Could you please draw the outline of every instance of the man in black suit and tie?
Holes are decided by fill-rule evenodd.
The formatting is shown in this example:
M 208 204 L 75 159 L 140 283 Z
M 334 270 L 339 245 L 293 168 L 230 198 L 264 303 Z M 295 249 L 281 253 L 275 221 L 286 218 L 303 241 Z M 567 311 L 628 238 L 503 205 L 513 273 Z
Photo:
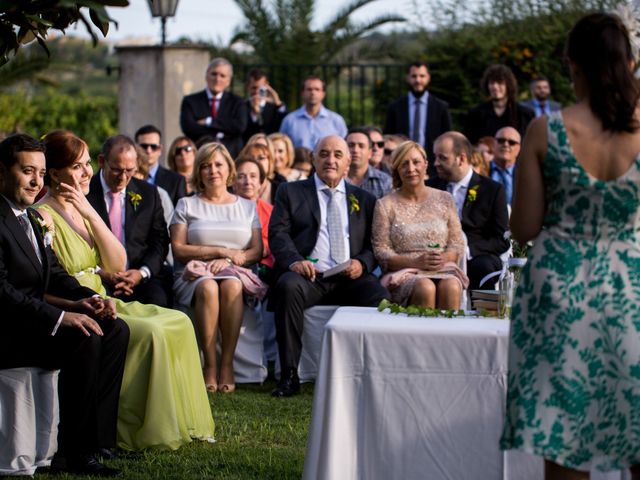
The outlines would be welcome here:
M 3 344 L 0 354 L 0 368 L 35 367 L 61 370 L 59 378 L 59 396 L 60 418 L 57 453 L 54 461 L 56 468 L 70 473 L 110 477 L 119 476 L 121 472 L 98 463 L 94 455 L 102 448 L 115 447 L 118 401 L 129 334 L 128 326 L 115 316 L 115 307 L 112 301 L 102 299 L 93 291 L 82 286 L 61 267 L 51 249 L 51 236 L 38 213 L 30 208 L 42 187 L 45 170 L 44 144 L 27 135 L 19 134 L 9 137 L 0 143 L 0 302 L 2 306 Z
M 185 178 L 181 175 L 160 165 L 159 159 L 162 153 L 162 136 L 160 130 L 156 127 L 152 125 L 145 125 L 137 130 L 135 134 L 136 143 L 147 153 L 149 168 L 147 182 L 164 189 L 169 195 L 174 206 L 177 204 L 178 200 L 187 195 Z
M 407 80 L 410 90 L 408 95 L 401 97 L 390 104 L 387 109 L 386 121 L 384 129 L 384 134 L 401 134 L 423 146 L 426 150 L 429 162 L 428 172 L 429 178 L 435 178 L 437 173 L 433 163 L 433 146 L 435 138 L 451 129 L 451 120 L 447 103 L 426 90 L 430 80 L 430 75 L 426 62 L 415 62 L 409 66 Z
M 249 96 L 247 101 L 248 111 L 248 122 L 243 137 L 245 143 L 254 135 L 258 133 L 271 134 L 279 131 L 280 125 L 287 112 L 286 106 L 282 102 L 277 92 L 269 83 L 266 74 L 258 69 L 252 69 L 247 75 L 247 80 L 246 89 Z
M 133 178 L 137 168 L 135 144 L 130 138 L 124 135 L 117 135 L 106 140 L 98 157 L 101 169 L 99 174 L 92 178 L 87 199 L 124 246 L 127 254 L 127 271 L 115 273 L 100 272 L 102 280 L 113 295 L 126 301 L 136 301 L 167 307 L 171 305 L 170 299 L 172 279 L 170 270 L 164 267 L 164 261 L 168 253 L 169 239 L 160 198 L 157 189 L 143 181 Z
M 214 58 L 207 68 L 205 77 L 207 86 L 204 90 L 184 97 L 181 106 L 180 123 L 183 133 L 196 143 L 202 137 L 209 136 L 215 138 L 221 143 L 225 145 L 234 159 L 238 155 L 243 146 L 242 136 L 246 129 L 249 115 L 247 105 L 244 99 L 230 92 L 225 91 L 230 85 L 233 73 L 232 66 L 229 61 L 223 58 Z
M 509 249 L 509 243 L 504 234 L 508 229 L 508 214 L 504 187 L 498 183 L 486 177 L 481 176 L 474 172 L 470 163 L 472 152 L 472 146 L 465 136 L 458 132 L 447 132 L 436 139 L 434 147 L 435 151 L 435 166 L 440 178 L 427 181 L 429 185 L 442 190 L 448 190 L 453 196 L 461 221 L 462 228 L 467 238 L 469 253 L 467 269 L 471 289 L 478 289 L 480 281 L 488 274 L 502 269 L 501 255 Z M 482 286 L 486 289 L 494 288 L 497 277 Z
M 277 397 L 288 397 L 299 392 L 297 369 L 300 357 L 304 309 L 319 304 L 374 306 L 389 295 L 372 273 L 376 266 L 371 244 L 371 228 L 375 197 L 367 192 L 344 181 L 350 163 L 349 151 L 345 141 L 336 135 L 322 138 L 317 144 L 313 156 L 315 174 L 307 180 L 280 185 L 269 225 L 269 245 L 274 256 L 277 279 L 270 299 L 274 306 L 277 338 L 282 374 L 278 386 L 271 394 Z M 343 270 L 329 277 L 325 272 L 339 265 Z

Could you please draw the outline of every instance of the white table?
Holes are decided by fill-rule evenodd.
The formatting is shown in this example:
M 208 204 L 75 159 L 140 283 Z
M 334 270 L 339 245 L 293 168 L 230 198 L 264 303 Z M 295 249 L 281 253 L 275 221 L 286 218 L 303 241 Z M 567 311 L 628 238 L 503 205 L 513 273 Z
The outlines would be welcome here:
M 380 313 L 372 308 L 343 307 L 338 309 L 325 328 L 304 469 L 303 479 L 372 479 L 487 480 L 497 479 L 542 480 L 543 468 L 541 459 L 511 451 L 506 457 L 498 448 L 505 406 L 509 322 L 504 320 L 489 318 L 422 318 Z M 592 478 L 620 479 L 620 473 Z

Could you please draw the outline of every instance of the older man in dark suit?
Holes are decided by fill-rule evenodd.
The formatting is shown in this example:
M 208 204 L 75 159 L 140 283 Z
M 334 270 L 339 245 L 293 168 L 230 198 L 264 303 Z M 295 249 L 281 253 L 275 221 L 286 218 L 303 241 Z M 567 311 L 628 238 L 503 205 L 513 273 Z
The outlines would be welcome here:
M 163 265 L 169 249 L 169 238 L 160 198 L 156 187 L 133 177 L 137 167 L 135 144 L 128 136 L 119 135 L 106 139 L 98 159 L 101 168 L 100 173 L 92 178 L 87 199 L 116 236 L 124 244 L 127 255 L 127 271 L 115 273 L 100 272 L 103 281 L 115 296 L 127 301 L 135 300 L 165 307 L 171 306 L 171 273 Z
M 82 286 L 61 267 L 51 249 L 51 239 L 41 217 L 29 207 L 42 187 L 45 170 L 44 146 L 32 137 L 20 134 L 6 138 L 0 145 L 0 304 L 2 308 L 2 347 L 0 351 L 0 368 L 33 367 L 60 369 L 59 386 L 60 419 L 57 451 L 55 460 L 56 468 L 72 473 L 108 477 L 119 476 L 121 471 L 104 466 L 93 456 L 102 448 L 115 447 L 118 401 L 129 334 L 127 325 L 115 316 L 114 302 L 97 297 L 96 292 Z
M 297 369 L 300 357 L 304 309 L 317 304 L 364 306 L 375 306 L 389 295 L 372 273 L 376 266 L 371 244 L 371 227 L 375 197 L 367 192 L 346 182 L 344 178 L 350 163 L 349 149 L 342 137 L 330 136 L 321 139 L 317 144 L 313 154 L 315 173 L 310 179 L 281 185 L 278 191 L 269 226 L 269 245 L 274 256 L 277 279 L 271 299 L 274 305 L 277 337 L 282 373 L 279 385 L 271 394 L 277 397 L 288 397 L 299 392 Z M 340 271 L 330 276 L 330 269 Z
M 426 90 L 430 80 L 430 73 L 425 62 L 416 62 L 411 64 L 408 71 L 407 80 L 410 90 L 408 95 L 401 97 L 390 104 L 387 109 L 386 121 L 384 129 L 384 134 L 401 134 L 423 146 L 426 150 L 429 162 L 428 173 L 430 178 L 436 177 L 437 173 L 433 165 L 433 148 L 434 140 L 441 134 L 451 129 L 451 120 L 447 103 Z
M 508 250 L 509 243 L 504 234 L 508 229 L 508 214 L 504 188 L 498 183 L 473 171 L 469 160 L 472 154 L 472 146 L 465 136 L 457 132 L 447 132 L 436 139 L 434 147 L 435 151 L 435 165 L 440 178 L 429 180 L 428 184 L 436 188 L 449 191 L 453 196 L 461 221 L 462 228 L 467 238 L 469 253 L 467 269 L 471 289 L 479 288 L 480 281 L 488 274 L 502 269 L 500 255 Z M 483 288 L 491 288 L 495 283 L 495 278 Z
M 200 138 L 207 136 L 214 138 L 226 146 L 233 158 L 237 156 L 243 145 L 242 135 L 246 131 L 249 115 L 248 107 L 244 99 L 226 90 L 230 85 L 233 73 L 232 66 L 229 61 L 223 58 L 214 58 L 207 68 L 205 77 L 207 86 L 205 90 L 183 97 L 180 116 L 180 123 L 183 133 L 196 143 Z

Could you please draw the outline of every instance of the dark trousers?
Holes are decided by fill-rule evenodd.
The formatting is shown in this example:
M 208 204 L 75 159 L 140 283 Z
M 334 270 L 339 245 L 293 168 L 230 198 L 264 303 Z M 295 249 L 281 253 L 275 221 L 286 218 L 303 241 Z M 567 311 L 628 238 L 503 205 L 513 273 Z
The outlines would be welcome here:
M 49 369 L 60 369 L 58 388 L 60 420 L 58 432 L 58 452 L 62 455 L 84 454 L 96 452 L 98 448 L 113 448 L 116 444 L 116 438 L 118 403 L 129 336 L 129 328 L 122 319 L 98 321 L 105 336 L 99 336 L 93 333 L 87 337 L 78 328 L 60 327 L 54 337 L 47 333 L 20 332 L 23 341 L 30 338 L 29 342 L 9 359 L 0 362 L 3 368 L 38 367 Z
M 467 275 L 470 282 L 469 289 L 494 289 L 499 276 L 493 277 L 489 280 L 481 287 L 479 285 L 481 280 L 487 275 L 491 273 L 502 269 L 502 261 L 498 256 L 486 254 L 476 256 L 467 262 Z
M 277 340 L 281 367 L 297 369 L 302 349 L 302 337 L 304 314 L 305 309 L 318 304 L 348 306 L 377 306 L 382 299 L 389 299 L 389 294 L 385 288 L 381 286 L 377 278 L 370 274 L 364 275 L 356 280 L 352 280 L 340 275 L 326 279 L 318 279 L 312 282 L 296 273 L 292 272 L 287 272 L 278 278 L 271 300 L 275 305 L 276 338 Z

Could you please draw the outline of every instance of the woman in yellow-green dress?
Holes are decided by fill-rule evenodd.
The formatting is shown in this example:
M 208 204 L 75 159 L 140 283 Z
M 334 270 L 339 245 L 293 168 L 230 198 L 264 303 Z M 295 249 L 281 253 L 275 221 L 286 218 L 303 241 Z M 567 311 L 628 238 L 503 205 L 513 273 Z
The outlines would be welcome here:
M 200 359 L 194 331 L 189 318 L 179 311 L 133 302 L 126 302 L 113 298 L 118 315 L 127 323 L 131 332 L 118 410 L 118 447 L 129 450 L 156 448 L 176 449 L 195 438 L 212 439 L 214 432 L 214 424 L 201 371 Z M 54 131 L 45 137 L 49 192 L 37 208 L 48 224 L 53 227 L 53 248 L 61 264 L 82 284 L 102 294 L 106 294 L 97 270 L 102 269 L 111 273 L 125 270 L 126 254 L 123 247 L 85 198 L 93 172 L 86 143 L 70 132 Z

